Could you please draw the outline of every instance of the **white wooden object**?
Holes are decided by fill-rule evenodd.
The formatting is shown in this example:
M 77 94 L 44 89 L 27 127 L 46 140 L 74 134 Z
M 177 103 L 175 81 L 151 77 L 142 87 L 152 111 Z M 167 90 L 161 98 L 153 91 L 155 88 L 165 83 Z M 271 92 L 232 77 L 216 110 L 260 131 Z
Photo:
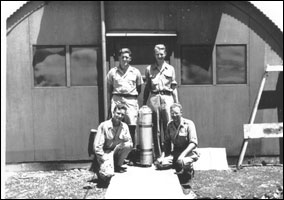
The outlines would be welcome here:
M 283 123 L 264 123 L 260 124 L 244 124 L 244 138 L 250 139 L 259 138 L 276 138 L 283 137 Z
M 268 72 L 276 72 L 283 71 L 283 65 L 267 65 L 266 69 L 261 82 L 256 99 L 254 103 L 253 109 L 251 114 L 249 122 L 250 128 L 250 130 L 254 122 L 256 114 L 259 104 L 264 87 L 266 80 L 268 76 Z M 246 150 L 248 143 L 248 142 L 250 138 L 246 135 L 248 133 L 245 133 L 243 142 L 239 157 L 237 164 L 237 168 L 240 169 Z M 283 123 L 282 125 L 282 130 L 283 128 Z M 282 131 L 282 136 L 283 134 L 283 129 Z M 253 132 L 251 131 L 246 131 L 249 132 Z M 260 133 L 256 133 L 256 135 L 258 134 Z M 259 131 L 262 132 L 264 131 Z

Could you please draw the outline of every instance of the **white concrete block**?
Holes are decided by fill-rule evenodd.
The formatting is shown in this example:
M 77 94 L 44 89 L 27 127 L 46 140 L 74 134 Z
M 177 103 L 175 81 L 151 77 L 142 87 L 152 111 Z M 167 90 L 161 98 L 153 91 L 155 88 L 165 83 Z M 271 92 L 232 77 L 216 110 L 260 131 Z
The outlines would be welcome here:
M 229 169 L 227 159 L 226 153 L 226 149 L 224 148 L 198 148 L 198 151 L 200 154 L 199 160 L 194 163 L 194 169 L 197 170 L 227 170 Z

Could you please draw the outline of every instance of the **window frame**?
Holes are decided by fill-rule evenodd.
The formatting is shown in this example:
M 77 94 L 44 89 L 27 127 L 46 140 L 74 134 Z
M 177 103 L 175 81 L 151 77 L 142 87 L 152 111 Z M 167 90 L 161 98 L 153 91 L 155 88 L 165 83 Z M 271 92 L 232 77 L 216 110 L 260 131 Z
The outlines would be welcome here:
M 70 62 L 69 65 L 69 77 L 68 75 L 69 79 L 69 87 L 98 87 L 99 85 L 100 78 L 99 80 L 101 70 L 100 70 L 98 66 L 100 65 L 100 47 L 97 45 L 68 45 L 69 61 Z M 97 53 L 97 75 L 98 73 L 97 84 L 95 85 L 72 85 L 71 82 L 71 52 L 72 48 L 77 48 L 81 47 L 79 48 L 87 47 L 85 48 L 90 47 L 96 49 Z
M 39 88 L 63 88 L 67 87 L 67 71 L 66 54 L 67 50 L 66 45 L 31 45 L 31 60 L 32 76 L 32 87 L 36 89 Z M 35 72 L 33 64 L 34 54 L 34 49 L 38 47 L 53 48 L 63 48 L 65 52 L 65 80 L 66 85 L 62 86 L 36 86 L 35 83 Z
M 99 85 L 99 79 L 97 85 L 81 85 L 83 86 L 77 85 L 79 86 L 73 85 L 72 87 L 71 82 L 71 48 L 81 47 L 91 47 L 96 49 L 97 51 L 97 58 L 98 56 L 97 63 L 98 61 L 97 66 L 101 65 L 100 64 L 101 60 L 100 55 L 101 57 L 101 50 L 100 46 L 95 44 L 81 45 L 71 45 L 73 44 L 65 45 L 46 45 L 36 44 L 32 44 L 31 47 L 31 62 L 30 62 L 32 73 L 32 88 L 35 89 L 45 89 L 54 88 L 54 89 L 58 88 L 60 89 L 64 88 L 87 87 L 98 87 Z M 33 63 L 34 49 L 37 47 L 56 48 L 63 47 L 65 51 L 65 73 L 66 85 L 64 86 L 36 86 L 35 83 L 35 75 Z M 98 67 L 97 72 L 98 74 L 101 73 L 101 69 Z
M 247 52 L 248 54 L 247 48 L 247 44 L 216 44 L 215 47 L 215 56 L 214 54 L 215 60 L 215 84 L 219 86 L 223 86 L 240 85 L 247 85 L 248 83 L 248 59 Z M 244 48 L 244 56 L 245 72 L 245 82 L 243 83 L 218 83 L 217 64 L 217 48 L 218 46 L 229 47 L 239 46 L 243 46 Z
M 180 77 L 180 84 L 183 86 L 194 86 L 192 87 L 199 86 L 210 86 L 214 85 L 214 75 L 215 61 L 213 56 L 214 54 L 215 49 L 215 45 L 211 44 L 184 44 L 180 46 L 180 73 L 179 71 Z M 183 60 L 182 51 L 184 47 L 207 47 L 212 48 L 211 61 L 211 83 L 206 83 L 202 84 L 198 83 L 190 84 L 184 84 L 183 85 L 181 76 L 182 72 L 182 58 Z
M 214 45 L 208 44 L 184 44 L 180 45 L 179 52 L 180 50 L 179 71 L 179 77 L 180 85 L 183 86 L 197 87 L 198 86 L 231 86 L 235 85 L 236 86 L 240 85 L 240 86 L 244 85 L 248 85 L 249 81 L 249 74 L 248 55 L 248 45 L 244 43 L 240 44 L 212 44 Z M 212 67 L 212 83 L 210 84 L 183 84 L 181 75 L 182 73 L 182 51 L 184 47 L 188 47 L 186 46 L 212 46 L 212 57 L 211 61 Z M 245 62 L 244 60 L 246 70 L 245 75 L 245 83 L 217 83 L 217 47 L 220 46 L 244 46 L 245 50 L 244 56 Z

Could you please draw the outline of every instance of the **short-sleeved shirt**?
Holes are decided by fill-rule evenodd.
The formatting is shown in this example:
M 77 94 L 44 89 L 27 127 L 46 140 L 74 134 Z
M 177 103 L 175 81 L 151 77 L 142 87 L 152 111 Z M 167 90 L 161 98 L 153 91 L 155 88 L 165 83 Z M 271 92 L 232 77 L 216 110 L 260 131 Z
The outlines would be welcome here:
M 146 78 L 146 82 L 150 81 L 151 83 L 151 91 L 154 92 L 164 91 L 168 91 L 172 92 L 173 90 L 171 87 L 172 84 L 176 84 L 176 80 L 174 67 L 165 62 L 164 63 L 161 68 L 160 70 L 157 65 L 158 64 L 154 64 L 147 66 L 145 73 Z
M 112 151 L 116 146 L 118 144 L 125 142 L 131 142 L 132 144 L 131 134 L 130 136 L 128 125 L 122 121 L 116 133 L 114 128 L 113 126 L 112 119 L 111 119 L 101 123 L 98 128 L 98 129 L 94 142 L 94 148 L 95 154 L 102 156 L 106 150 L 106 152 L 108 152 Z
M 170 143 L 171 141 L 174 145 L 174 149 L 178 149 L 182 150 L 186 149 L 189 144 L 192 143 L 196 144 L 197 147 L 198 143 L 197 136 L 195 125 L 192 120 L 186 119 L 182 117 L 181 120 L 180 126 L 176 128 L 173 121 L 170 121 L 168 124 L 166 133 L 165 138 L 165 142 L 166 152 L 170 152 Z
M 115 67 L 111 69 L 107 75 L 107 82 L 108 84 L 113 86 L 113 89 L 112 94 L 123 94 L 134 95 L 138 95 L 138 91 L 137 91 L 136 87 L 143 84 L 143 80 L 141 74 L 139 70 L 131 66 L 130 65 L 125 73 L 121 72 L 123 71 L 118 67 Z

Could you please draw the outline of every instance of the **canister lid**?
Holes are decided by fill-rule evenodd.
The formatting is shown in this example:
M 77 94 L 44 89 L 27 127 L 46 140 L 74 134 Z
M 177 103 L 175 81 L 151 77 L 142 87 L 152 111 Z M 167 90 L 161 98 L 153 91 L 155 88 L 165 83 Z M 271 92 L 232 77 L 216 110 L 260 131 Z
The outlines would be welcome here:
M 139 111 L 139 112 L 146 113 L 152 113 L 152 110 L 146 105 L 145 105 L 141 107 Z

